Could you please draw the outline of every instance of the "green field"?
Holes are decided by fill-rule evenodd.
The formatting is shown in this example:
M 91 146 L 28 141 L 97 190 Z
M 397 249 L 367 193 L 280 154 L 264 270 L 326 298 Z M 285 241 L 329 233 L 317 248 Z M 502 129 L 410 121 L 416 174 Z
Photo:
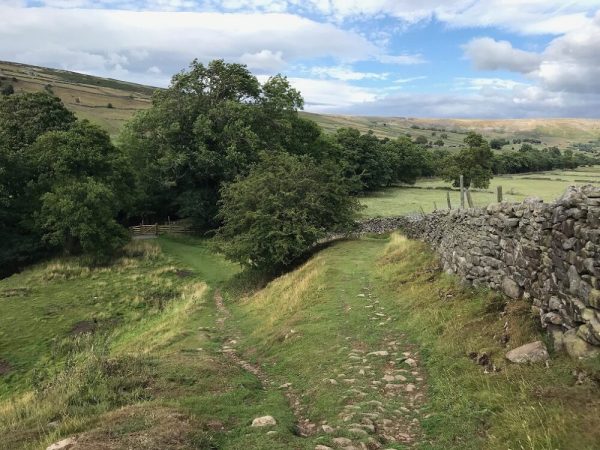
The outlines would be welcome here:
M 513 366 L 504 360 L 506 349 L 498 339 L 508 322 L 510 348 L 542 337 L 525 302 L 506 303 L 498 294 L 464 287 L 456 278 L 443 274 L 428 247 L 395 234 L 336 243 L 318 253 L 300 267 L 266 284 L 215 254 L 209 241 L 194 239 L 165 239 L 133 242 L 112 266 L 89 269 L 76 258 L 54 260 L 0 281 L 0 449 L 41 449 L 64 437 L 78 435 L 76 449 L 284 449 L 313 450 L 317 444 L 336 447 L 334 438 L 346 438 L 355 445 L 383 445 L 387 448 L 453 449 L 560 448 L 594 449 L 600 437 L 598 379 L 599 361 L 577 361 L 576 366 L 590 375 L 582 384 L 574 383 L 574 362 L 565 356 L 552 354 L 550 365 Z M 269 380 L 265 385 L 226 355 L 229 347 L 261 370 Z M 487 352 L 497 370 L 489 373 L 466 356 L 471 352 Z M 231 314 L 224 327 L 218 325 L 223 314 L 214 306 L 217 289 L 221 291 Z M 277 419 L 275 427 L 251 428 L 252 419 L 268 414 Z M 308 437 L 299 437 L 296 425 L 299 416 L 316 426 Z
M 569 185 L 600 184 L 600 166 L 582 167 L 574 170 L 566 171 L 557 170 L 546 172 L 497 176 L 493 178 L 489 188 L 485 190 L 472 190 L 472 198 L 475 206 L 485 206 L 496 201 L 496 187 L 500 185 L 503 189 L 503 197 L 505 201 L 519 202 L 528 197 L 538 197 L 547 202 L 551 202 L 563 194 Z M 430 212 L 434 210 L 434 202 L 438 209 L 447 208 L 446 193 L 450 184 L 438 179 L 420 179 L 414 186 L 398 187 L 389 188 L 366 196 L 361 198 L 361 203 L 366 207 L 362 211 L 362 215 L 366 217 L 389 216 L 422 212 Z M 460 195 L 458 190 L 454 189 L 450 192 L 452 208 L 460 206 Z

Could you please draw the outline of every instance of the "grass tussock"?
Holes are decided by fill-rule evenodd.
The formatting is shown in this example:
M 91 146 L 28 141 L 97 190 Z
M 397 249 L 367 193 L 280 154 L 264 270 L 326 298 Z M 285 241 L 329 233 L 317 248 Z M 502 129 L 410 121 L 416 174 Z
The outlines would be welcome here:
M 243 302 L 262 315 L 261 327 L 268 330 L 284 318 L 289 317 L 307 308 L 311 299 L 311 292 L 320 288 L 316 282 L 323 270 L 324 261 L 322 257 L 316 256 L 296 270 L 280 277 L 268 284 L 265 288 L 246 298 Z

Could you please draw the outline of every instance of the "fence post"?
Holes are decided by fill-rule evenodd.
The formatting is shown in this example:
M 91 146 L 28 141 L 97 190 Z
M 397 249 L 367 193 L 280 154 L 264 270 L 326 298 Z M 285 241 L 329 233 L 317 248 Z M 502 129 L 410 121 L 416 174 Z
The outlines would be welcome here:
M 172 229 L 171 225 L 170 216 L 168 216 L 168 233 L 171 234 L 172 234 Z
M 158 236 L 159 234 L 159 230 L 158 223 L 155 223 L 155 235 Z
M 433 202 L 434 204 L 434 211 L 437 211 L 437 205 L 435 201 Z
M 501 203 L 503 201 L 503 197 L 502 186 L 500 185 L 498 186 L 497 187 L 497 199 L 498 203 Z
M 464 176 L 462 175 L 461 174 L 459 179 L 460 183 L 460 205 L 461 209 L 464 209 L 465 205 L 465 200 L 464 181 Z
M 469 208 L 473 208 L 474 207 L 471 195 L 470 189 L 467 189 L 466 191 L 466 195 L 469 207 Z
M 451 204 L 450 194 L 449 191 L 446 191 L 447 196 L 446 197 L 448 208 L 448 209 L 452 209 Z

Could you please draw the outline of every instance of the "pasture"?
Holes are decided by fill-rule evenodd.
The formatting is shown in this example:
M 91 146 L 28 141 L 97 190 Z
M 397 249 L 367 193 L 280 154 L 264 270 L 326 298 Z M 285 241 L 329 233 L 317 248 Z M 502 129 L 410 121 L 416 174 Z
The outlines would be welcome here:
M 595 184 L 600 186 L 600 166 L 578 168 L 574 170 L 558 170 L 542 172 L 495 176 L 492 180 L 489 188 L 484 190 L 478 189 L 472 189 L 472 196 L 475 206 L 485 206 L 496 201 L 496 186 L 503 186 L 503 197 L 505 201 L 514 202 L 519 202 L 528 197 L 538 197 L 547 202 L 551 202 L 560 196 L 568 186 L 573 185 Z M 434 211 L 434 202 L 439 210 L 447 207 L 446 192 L 450 192 L 452 208 L 460 206 L 460 194 L 458 189 L 449 189 L 451 184 L 438 179 L 421 179 L 413 186 L 402 186 L 394 187 L 370 194 L 361 198 L 361 202 L 364 208 L 361 214 L 365 217 L 391 216 L 424 211 L 429 212 Z

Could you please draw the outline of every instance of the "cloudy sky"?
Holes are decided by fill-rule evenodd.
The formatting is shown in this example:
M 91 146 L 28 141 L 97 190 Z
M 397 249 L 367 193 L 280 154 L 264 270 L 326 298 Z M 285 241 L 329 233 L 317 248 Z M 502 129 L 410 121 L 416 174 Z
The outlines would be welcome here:
M 0 59 L 64 69 L 166 87 L 172 74 L 186 67 L 194 57 L 204 62 L 217 58 L 244 63 L 261 79 L 283 72 L 304 95 L 307 110 L 317 112 L 391 116 L 507 118 L 512 117 L 600 117 L 600 0 L 184 0 L 0 0 Z

